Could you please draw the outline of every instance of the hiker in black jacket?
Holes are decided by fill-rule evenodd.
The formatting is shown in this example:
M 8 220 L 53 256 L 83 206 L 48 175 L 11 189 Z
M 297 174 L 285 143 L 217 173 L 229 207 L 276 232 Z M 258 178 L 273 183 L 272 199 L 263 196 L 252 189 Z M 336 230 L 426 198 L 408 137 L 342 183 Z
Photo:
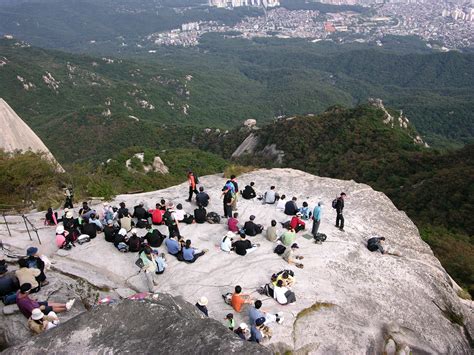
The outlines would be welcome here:
M 344 231 L 344 219 L 343 214 L 344 204 L 344 200 L 346 195 L 343 191 L 337 199 L 336 205 L 335 207 L 337 215 L 336 220 L 336 226 L 341 230 L 339 231 Z
M 245 186 L 245 187 L 242 193 L 242 197 L 245 199 L 252 199 L 256 197 L 256 193 L 253 187 L 254 186 L 254 182 L 250 182 L 250 185 Z

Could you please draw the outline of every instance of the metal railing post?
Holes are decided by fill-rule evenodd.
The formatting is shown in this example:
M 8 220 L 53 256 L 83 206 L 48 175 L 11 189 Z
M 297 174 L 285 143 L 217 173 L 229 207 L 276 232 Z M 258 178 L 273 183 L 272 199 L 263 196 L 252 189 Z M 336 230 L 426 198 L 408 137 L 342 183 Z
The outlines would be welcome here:
M 29 228 L 28 227 L 27 220 L 24 214 L 23 213 L 22 217 L 24 221 L 25 225 L 26 228 L 30 239 L 31 242 L 32 240 L 32 239 Z
M 3 212 L 2 211 L 2 215 L 6 226 L 10 237 L 12 236 L 11 233 L 10 229 L 9 228 L 8 223 L 6 219 L 5 213 Z

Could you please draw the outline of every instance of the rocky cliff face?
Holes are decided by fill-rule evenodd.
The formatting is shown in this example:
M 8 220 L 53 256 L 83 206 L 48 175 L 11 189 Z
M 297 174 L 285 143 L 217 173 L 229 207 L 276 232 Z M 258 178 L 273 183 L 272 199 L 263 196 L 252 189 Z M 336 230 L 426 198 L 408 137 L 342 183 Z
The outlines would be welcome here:
M 198 248 L 206 248 L 210 251 L 193 264 L 180 263 L 173 257 L 168 257 L 168 269 L 159 278 L 158 292 L 182 297 L 193 305 L 204 294 L 209 300 L 210 317 L 221 322 L 227 313 L 233 312 L 237 323 L 248 320 L 248 312 L 236 313 L 222 301 L 221 294 L 232 291 L 234 285 L 241 285 L 252 297 L 262 299 L 266 310 L 275 313 L 283 313 L 285 319 L 283 325 L 273 324 L 273 338 L 264 344 L 275 352 L 293 351 L 318 354 L 381 354 L 386 347 L 402 351 L 407 347 L 415 354 L 470 354 L 472 350 L 473 318 L 472 302 L 461 300 L 457 295 L 458 288 L 420 237 L 417 228 L 403 212 L 398 210 L 386 196 L 365 185 L 354 182 L 317 177 L 297 170 L 287 169 L 256 170 L 238 178 L 241 188 L 251 181 L 255 182 L 257 193 L 262 193 L 274 184 L 280 194 L 297 197 L 299 205 L 306 200 L 312 208 L 319 200 L 325 203 L 320 231 L 329 237 L 321 246 L 304 237 L 305 232 L 299 232 L 296 241 L 300 247 L 298 254 L 303 256 L 304 269 L 297 269 L 272 252 L 275 246 L 261 235 L 250 239 L 261 245 L 256 251 L 244 257 L 219 251 L 219 243 L 227 229 L 226 224 L 180 225 L 181 234 Z M 145 279 L 137 273 L 135 254 L 121 254 L 99 236 L 92 242 L 65 252 L 55 253 L 53 245 L 54 228 L 43 227 L 39 233 L 44 242 L 42 249 L 52 257 L 56 269 L 86 280 L 99 288 L 121 293 L 127 288 L 131 292 L 146 290 Z M 256 289 L 270 280 L 271 274 L 285 268 L 293 269 L 296 275 L 295 291 L 298 303 L 291 306 L 281 306 L 273 300 L 256 294 Z M 177 203 L 181 202 L 187 212 L 192 212 L 196 206 L 183 202 L 187 197 L 187 183 L 167 189 L 143 194 L 117 196 L 113 204 L 123 201 L 130 207 L 142 202 L 151 207 L 162 198 Z M 290 219 L 273 205 L 263 205 L 259 202 L 240 199 L 238 205 L 240 222 L 244 223 L 252 213 L 257 221 L 267 227 L 272 219 L 282 222 Z M 211 202 L 207 210 L 222 213 L 221 189 L 227 179 L 216 175 L 199 177 L 211 197 Z M 344 212 L 346 221 L 345 232 L 341 232 L 334 227 L 335 214 L 330 201 L 342 191 L 348 195 Z M 381 255 L 367 250 L 365 240 L 374 235 L 384 236 L 390 248 L 399 252 L 402 256 Z M 19 225 L 13 230 L 14 236 L 7 242 L 23 247 L 30 243 Z M 93 323 L 105 336 L 107 321 L 98 310 L 94 310 Z M 96 337 L 88 333 L 76 333 L 75 338 L 93 339 L 92 345 L 98 346 L 100 337 Z M 39 226 L 42 213 L 28 216 Z M 78 323 L 68 323 L 62 325 L 72 332 Z M 179 325 L 183 318 L 177 317 L 175 321 Z M 160 226 L 160 230 L 165 233 L 167 228 Z M 104 339 L 104 349 L 109 346 Z
M 199 310 L 179 297 L 172 297 L 168 295 L 161 294 L 155 299 L 149 299 L 141 301 L 125 300 L 117 304 L 99 306 L 88 312 L 83 313 L 58 327 L 33 338 L 24 344 L 7 350 L 4 354 L 39 354 L 44 353 L 67 354 L 77 353 L 86 354 L 99 353 L 170 354 L 174 353 L 189 354 L 271 354 L 269 350 L 257 344 L 243 341 L 217 321 L 203 316 Z

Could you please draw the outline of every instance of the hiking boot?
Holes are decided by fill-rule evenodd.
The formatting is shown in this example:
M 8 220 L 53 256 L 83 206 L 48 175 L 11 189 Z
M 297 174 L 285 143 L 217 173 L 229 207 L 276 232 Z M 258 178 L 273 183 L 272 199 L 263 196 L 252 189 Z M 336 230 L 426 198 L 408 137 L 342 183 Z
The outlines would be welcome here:
M 342 228 L 340 228 L 338 229 L 342 232 L 344 232 L 346 231 Z
M 70 301 L 66 302 L 66 310 L 69 311 L 71 309 L 75 302 L 75 299 L 71 299 L 73 300 L 68 300 Z
M 187 202 L 191 202 L 191 200 L 189 199 L 184 200 Z
M 294 265 L 297 266 L 295 267 L 302 269 L 304 268 L 304 265 L 300 263 L 298 263 Z

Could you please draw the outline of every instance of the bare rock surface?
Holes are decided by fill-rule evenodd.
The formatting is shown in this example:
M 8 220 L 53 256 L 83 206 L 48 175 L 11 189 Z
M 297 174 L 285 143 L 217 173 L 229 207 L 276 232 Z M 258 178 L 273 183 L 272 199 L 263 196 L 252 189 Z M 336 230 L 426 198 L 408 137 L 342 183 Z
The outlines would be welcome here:
M 306 200 L 312 208 L 319 200 L 325 203 L 320 231 L 329 237 L 321 246 L 303 237 L 305 232 L 298 233 L 299 254 L 303 256 L 304 269 L 297 269 L 272 252 L 275 246 L 261 235 L 249 239 L 261 245 L 255 252 L 244 257 L 219 251 L 219 242 L 227 231 L 225 220 L 219 224 L 203 224 L 181 225 L 180 230 L 185 239 L 191 239 L 194 247 L 210 249 L 208 253 L 192 264 L 178 262 L 173 256 L 168 256 L 168 268 L 159 278 L 158 292 L 182 297 L 193 305 L 203 295 L 209 299 L 210 317 L 222 323 L 226 313 L 233 312 L 237 323 L 248 322 L 248 312 L 237 313 L 224 303 L 221 295 L 232 290 L 235 285 L 241 285 L 252 297 L 262 299 L 266 311 L 283 314 L 285 318 L 283 325 L 272 325 L 273 337 L 264 344 L 276 352 L 295 351 L 303 353 L 381 354 L 390 338 L 395 342 L 397 349 L 409 349 L 415 354 L 437 353 L 470 354 L 469 334 L 473 334 L 473 313 L 472 302 L 460 300 L 456 293 L 458 288 L 435 257 L 427 244 L 423 242 L 416 227 L 404 212 L 399 211 L 385 195 L 365 185 L 354 182 L 317 177 L 294 169 L 272 169 L 256 171 L 237 177 L 241 188 L 253 180 L 258 194 L 266 191 L 270 185 L 275 185 L 279 193 L 297 197 L 299 205 Z M 112 292 L 120 287 L 143 292 L 146 288 L 145 278 L 134 264 L 137 254 L 121 254 L 100 235 L 90 243 L 74 248 L 65 256 L 58 255 L 54 246 L 54 227 L 42 227 L 39 231 L 43 244 L 39 248 L 55 262 L 54 267 Z M 268 298 L 259 295 L 255 290 L 269 281 L 271 274 L 287 267 L 295 271 L 297 281 L 293 289 L 296 293 L 297 303 L 291 306 L 283 306 Z M 117 196 L 112 205 L 124 201 L 130 208 L 142 201 L 151 208 L 162 198 L 175 203 L 182 203 L 185 211 L 192 213 L 196 205 L 184 202 L 188 191 L 187 182 L 167 189 L 147 193 Z M 282 222 L 290 219 L 273 205 L 263 205 L 259 202 L 240 198 L 238 203 L 239 217 L 242 224 L 253 214 L 257 222 L 267 227 L 272 219 Z M 217 175 L 199 177 L 211 199 L 208 210 L 222 214 L 221 188 L 227 180 Z M 402 253 L 401 257 L 371 253 L 366 248 L 366 240 L 373 235 L 385 236 L 390 247 Z M 330 203 L 343 190 L 347 195 L 344 213 L 346 221 L 345 232 L 341 232 L 334 227 L 335 215 Z M 13 228 L 13 237 L 4 239 L 12 246 L 23 249 L 31 243 L 19 224 Z M 39 227 L 44 213 L 31 213 L 28 217 Z M 0 224 L 0 232 L 4 233 L 6 227 Z M 158 226 L 162 232 L 166 234 L 166 227 Z M 139 235 L 145 235 L 145 230 L 139 230 Z
M 272 354 L 269 350 L 257 344 L 243 341 L 236 335 L 229 331 L 217 321 L 206 317 L 194 306 L 186 302 L 180 297 L 175 298 L 168 295 L 161 294 L 157 298 L 140 301 L 125 300 L 117 304 L 99 306 L 72 319 L 66 323 L 36 337 L 20 346 L 8 349 L 4 354 L 41 354 L 45 353 L 66 354 L 82 353 L 89 354 L 121 353 L 144 354 L 227 354 L 231 353 L 246 354 Z

